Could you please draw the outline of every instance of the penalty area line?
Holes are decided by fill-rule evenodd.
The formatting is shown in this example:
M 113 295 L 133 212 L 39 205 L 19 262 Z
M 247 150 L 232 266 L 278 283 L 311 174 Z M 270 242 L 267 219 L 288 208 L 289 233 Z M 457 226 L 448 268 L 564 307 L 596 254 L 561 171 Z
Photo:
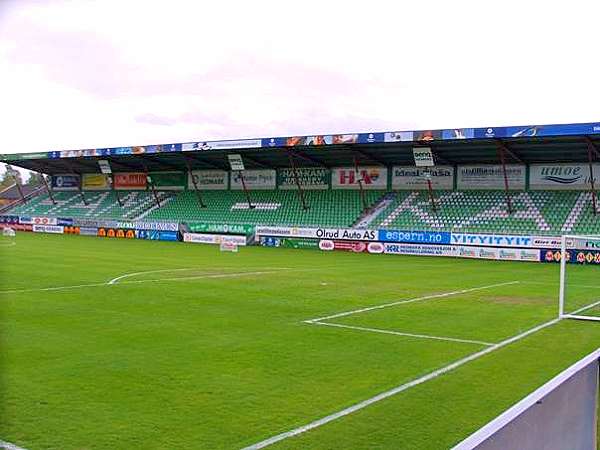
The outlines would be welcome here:
M 520 340 L 545 328 L 557 323 L 561 320 L 557 318 L 541 324 L 526 331 L 465 357 L 439 369 L 433 371 L 425 375 L 374 396 L 351 406 L 294 429 L 274 436 L 244 448 L 243 450 L 258 450 L 269 446 L 281 441 L 298 435 L 314 429 L 363 409 L 373 404 L 381 401 L 416 386 L 436 378 L 481 357 L 493 352 L 503 347 Z
M 511 281 L 509 282 L 505 282 L 470 288 L 460 290 L 437 294 L 428 295 L 420 297 L 404 300 L 368 307 L 353 310 L 313 319 L 306 320 L 305 323 L 314 323 L 346 316 L 390 307 L 398 305 L 410 303 L 432 299 L 441 298 L 473 292 L 498 287 L 516 284 L 520 284 L 520 281 Z
M 20 289 L 0 291 L 0 294 L 8 294 L 34 292 L 58 291 L 93 287 L 104 287 L 108 286 L 113 287 L 134 284 L 138 284 L 154 282 L 191 281 L 200 279 L 223 278 L 231 278 L 247 276 L 275 274 L 285 272 L 284 270 L 273 270 L 269 271 L 242 272 L 230 273 L 202 275 L 187 277 L 165 278 L 142 280 L 128 280 L 110 284 L 109 282 L 93 283 L 77 285 L 72 285 L 52 287 L 27 289 Z M 291 269 L 288 271 L 310 271 L 319 269 Z
M 483 341 L 456 338 L 439 336 L 409 333 L 375 328 L 364 327 L 317 321 L 318 322 L 304 322 L 313 325 L 322 325 L 326 326 L 344 328 L 353 330 L 364 331 L 401 336 L 414 338 L 435 340 L 474 344 L 482 346 L 492 346 L 496 344 Z

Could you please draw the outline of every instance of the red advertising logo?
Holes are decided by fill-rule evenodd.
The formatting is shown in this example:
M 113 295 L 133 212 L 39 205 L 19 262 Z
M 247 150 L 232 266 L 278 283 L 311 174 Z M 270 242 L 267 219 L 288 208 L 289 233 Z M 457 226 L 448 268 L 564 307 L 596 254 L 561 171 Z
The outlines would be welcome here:
M 335 246 L 333 241 L 329 240 L 322 240 L 320 241 L 319 242 L 319 249 L 325 251 L 329 251 L 334 250 Z
M 339 170 L 339 185 L 354 185 L 361 181 L 365 185 L 372 185 L 378 180 L 381 175 L 381 171 L 378 168 L 368 169 L 363 169 L 359 170 L 358 173 L 354 170 Z
M 370 253 L 375 254 L 379 254 L 384 252 L 384 246 L 382 243 L 376 242 L 370 242 L 367 247 L 367 251 Z
M 144 173 L 116 173 L 114 176 L 114 187 L 122 189 L 145 189 L 147 181 L 146 174 Z

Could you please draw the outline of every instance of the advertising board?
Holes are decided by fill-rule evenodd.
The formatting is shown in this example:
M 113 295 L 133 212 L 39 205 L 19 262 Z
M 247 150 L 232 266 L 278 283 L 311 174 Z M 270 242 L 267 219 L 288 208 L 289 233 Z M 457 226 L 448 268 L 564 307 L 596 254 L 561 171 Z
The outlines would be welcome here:
M 437 189 L 452 190 L 454 186 L 454 168 L 451 166 L 438 166 L 432 167 L 426 170 L 422 167 L 408 166 L 394 166 L 392 169 L 392 189 L 401 190 L 423 190 L 428 189 L 427 179 L 425 173 L 429 172 L 432 188 Z
M 591 179 L 589 165 L 587 164 L 574 164 L 534 164 L 530 165 L 530 189 L 535 190 L 586 190 L 590 188 Z M 600 176 L 600 164 L 593 164 L 594 181 L 598 183 Z
M 64 232 L 64 227 L 62 226 L 52 225 L 48 225 L 34 224 L 32 228 L 33 232 L 46 233 L 59 234 L 63 234 Z
M 157 190 L 183 190 L 185 189 L 187 177 L 185 172 L 154 172 L 150 174 L 152 183 Z
M 459 233 L 451 232 L 451 244 L 464 245 L 473 245 L 501 247 L 532 247 L 533 240 L 531 236 L 511 235 L 482 234 L 466 233 Z
M 94 227 L 79 227 L 79 233 L 80 235 L 91 236 L 97 236 L 98 234 L 98 228 Z
M 82 183 L 82 190 L 110 190 L 110 180 L 109 175 L 103 174 L 83 174 Z
M 178 241 L 178 232 L 174 231 L 147 230 L 135 230 L 135 237 L 138 239 L 152 240 L 169 241 Z
M 288 238 L 270 237 L 266 236 L 260 238 L 260 246 L 271 247 L 293 248 L 296 249 L 319 249 L 318 245 L 319 241 L 315 239 L 295 238 Z
M 57 220 L 56 218 L 46 217 L 33 217 L 31 223 L 35 225 L 57 225 Z
M 232 149 L 261 148 L 261 139 L 243 139 L 241 140 L 209 141 L 202 141 L 186 143 L 181 144 L 182 151 L 200 151 L 217 150 Z
M 80 228 L 75 226 L 64 226 L 64 234 L 79 235 L 80 233 Z
M 129 172 L 125 173 L 114 173 L 114 188 L 118 190 L 145 190 L 147 185 L 147 177 L 145 173 L 139 172 Z
M 255 225 L 235 224 L 207 223 L 188 223 L 188 226 L 191 232 L 198 233 L 214 233 L 249 235 L 253 234 L 255 230 Z
M 191 172 L 191 176 L 188 177 L 188 189 L 195 189 L 194 180 L 198 190 L 227 190 L 229 186 L 229 176 L 227 171 L 221 170 L 196 170 Z
M 344 251 L 356 253 L 361 253 L 367 251 L 368 245 L 366 242 L 358 241 L 350 241 L 332 240 L 326 239 L 328 240 L 319 240 L 319 249 L 325 251 Z
M 600 250 L 583 250 L 571 249 L 566 251 L 567 263 L 575 264 L 600 265 Z M 540 249 L 540 261 L 548 263 L 559 263 L 561 260 L 561 251 L 558 249 Z
M 362 167 L 358 167 L 358 171 L 353 167 L 344 167 L 332 169 L 332 189 L 360 189 L 359 181 L 364 189 L 378 189 L 385 190 L 387 187 L 387 176 L 388 172 L 386 167 Z
M 409 244 L 391 243 L 384 243 L 384 253 L 387 254 L 408 255 L 431 256 L 446 256 L 448 257 L 457 256 L 457 247 L 446 245 Z
M 0 224 L 9 224 L 28 223 L 32 223 L 32 221 L 31 220 L 27 222 L 22 222 L 20 221 L 20 217 L 16 215 L 3 215 L 1 216 L 0 217 Z
M 327 169 L 321 168 L 297 168 L 294 174 L 294 169 L 279 169 L 277 172 L 277 180 L 278 188 L 283 190 L 292 189 L 297 189 L 296 180 L 296 176 L 302 189 L 313 190 L 324 189 L 328 189 L 331 176 L 331 172 Z
M 384 243 L 384 253 L 391 254 L 429 256 L 436 256 L 468 258 L 512 261 L 539 262 L 539 250 L 535 249 L 506 248 L 496 247 L 486 247 L 451 245 L 404 244 L 395 243 Z
M 108 227 L 99 227 L 98 229 L 97 236 L 100 237 L 116 238 L 120 238 L 135 239 L 135 230 L 131 229 L 118 228 Z
M 400 230 L 389 230 L 383 229 L 378 231 L 378 240 L 382 242 L 414 243 L 437 244 L 451 244 L 451 232 L 414 231 Z
M 51 184 L 52 190 L 59 191 L 75 191 L 79 189 L 80 181 L 79 175 L 69 174 L 65 174 L 63 175 L 53 175 L 51 178 Z
M 73 224 L 77 226 L 84 227 L 91 227 L 96 228 L 102 226 L 106 226 L 106 224 L 101 221 L 95 219 L 91 219 L 75 217 L 74 219 L 73 217 Z
M 253 190 L 264 189 L 276 189 L 276 182 L 277 178 L 275 170 L 248 170 L 241 172 L 230 172 L 230 190 L 243 190 L 242 180 L 242 176 L 247 189 Z
M 316 229 L 314 228 L 286 227 L 268 226 L 256 226 L 255 232 L 257 236 L 287 237 L 316 238 Z
M 16 231 L 26 231 L 30 232 L 33 231 L 33 225 L 29 224 L 10 224 L 9 226 Z M 1 228 L 2 224 L 0 221 L 0 226 Z
M 463 165 L 457 167 L 457 188 L 460 190 L 489 190 L 504 189 L 504 171 L 502 165 Z M 514 190 L 524 190 L 526 185 L 526 165 L 506 165 L 506 171 L 509 189 Z
M 245 236 L 232 235 L 214 234 L 183 233 L 183 241 L 191 243 L 212 244 L 230 243 L 235 244 L 239 246 L 244 246 L 247 244 L 247 240 Z
M 175 222 L 156 222 L 136 221 L 131 222 L 117 222 L 116 227 L 123 228 L 131 228 L 141 230 L 168 231 L 178 231 L 179 227 L 179 224 Z

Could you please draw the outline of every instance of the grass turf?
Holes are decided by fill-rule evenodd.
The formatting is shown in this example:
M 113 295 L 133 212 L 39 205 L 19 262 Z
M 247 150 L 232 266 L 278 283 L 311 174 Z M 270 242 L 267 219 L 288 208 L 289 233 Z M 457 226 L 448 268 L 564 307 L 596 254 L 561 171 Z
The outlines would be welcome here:
M 2 261 L 0 308 L 2 359 L 0 438 L 30 449 L 198 448 L 215 449 L 240 448 L 307 423 L 416 378 L 484 348 L 478 344 L 425 339 L 307 324 L 304 320 L 400 300 L 511 281 L 519 283 L 401 305 L 333 319 L 333 323 L 395 331 L 483 341 L 496 343 L 557 316 L 558 265 L 373 255 L 244 247 L 239 254 L 220 253 L 216 246 L 19 233 L 15 247 L 0 247 Z M 273 448 L 432 449 L 449 448 L 572 363 L 599 346 L 600 323 L 563 321 L 463 366 L 447 374 L 312 431 L 278 443 Z M 575 273 L 590 298 L 598 280 L 598 268 L 588 267 Z M 81 287 L 53 290 L 42 289 L 75 285 Z M 127 274 L 111 286 L 106 282 Z

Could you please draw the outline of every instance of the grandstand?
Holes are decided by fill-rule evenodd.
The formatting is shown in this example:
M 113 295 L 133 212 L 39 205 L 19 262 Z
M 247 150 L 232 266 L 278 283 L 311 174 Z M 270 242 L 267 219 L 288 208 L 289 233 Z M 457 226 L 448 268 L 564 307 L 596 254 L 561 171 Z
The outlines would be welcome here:
M 3 214 L 74 218 L 219 223 L 251 225 L 392 229 L 552 235 L 567 233 L 596 234 L 600 232 L 594 183 L 590 183 L 590 172 L 600 159 L 597 123 L 516 127 L 451 130 L 439 130 L 433 133 L 414 132 L 370 133 L 327 137 L 323 139 L 295 138 L 273 138 L 41 153 L 33 155 L 7 155 L 0 158 L 8 163 L 48 174 L 52 177 L 49 186 L 14 207 L 4 207 Z M 432 176 L 432 192 L 428 192 L 424 174 L 414 167 L 413 149 L 430 149 L 435 166 Z M 227 154 L 239 153 L 246 164 L 247 189 L 229 168 Z M 103 161 L 112 168 L 113 175 L 100 174 L 99 161 Z M 418 136 L 431 134 L 435 139 L 418 142 Z M 71 170 L 65 175 L 65 164 L 71 164 Z
M 258 225 L 333 227 L 342 228 L 355 226 L 365 215 L 382 204 L 383 208 L 372 217 L 369 226 L 373 228 L 494 233 L 557 235 L 564 233 L 600 234 L 600 221 L 591 208 L 591 193 L 587 191 L 523 191 L 510 193 L 513 211 L 508 212 L 505 193 L 501 191 L 437 191 L 435 195 L 436 211 L 432 209 L 431 201 L 426 191 L 364 191 L 368 208 L 363 208 L 361 192 L 345 190 L 306 191 L 305 195 L 308 209 L 301 208 L 296 191 L 286 190 L 252 191 L 250 209 L 243 191 L 208 191 L 202 194 L 205 207 L 200 206 L 194 191 L 156 191 L 156 197 L 150 191 L 124 191 L 119 193 L 108 191 L 90 191 L 85 194 L 86 204 L 78 192 L 59 192 L 54 194 L 54 203 L 45 192 L 10 210 L 6 213 L 28 216 L 48 216 L 93 219 L 109 219 L 220 223 Z
M 47 174 L 42 187 L 0 207 L 0 224 L 7 232 L 0 247 L 5 260 L 2 299 L 5 410 L 0 421 L 0 448 L 196 448 L 257 450 L 261 448 L 468 449 L 459 443 L 480 438 L 484 425 L 524 398 L 529 412 L 545 412 L 563 427 L 525 427 L 532 447 L 504 445 L 498 448 L 540 448 L 543 441 L 596 443 L 596 383 L 581 382 L 587 394 L 566 403 L 586 417 L 554 406 L 538 389 L 560 396 L 566 382 L 561 373 L 580 373 L 581 357 L 597 380 L 599 304 L 600 220 L 595 181 L 600 173 L 600 124 L 561 125 L 272 138 L 0 155 L 0 162 Z

